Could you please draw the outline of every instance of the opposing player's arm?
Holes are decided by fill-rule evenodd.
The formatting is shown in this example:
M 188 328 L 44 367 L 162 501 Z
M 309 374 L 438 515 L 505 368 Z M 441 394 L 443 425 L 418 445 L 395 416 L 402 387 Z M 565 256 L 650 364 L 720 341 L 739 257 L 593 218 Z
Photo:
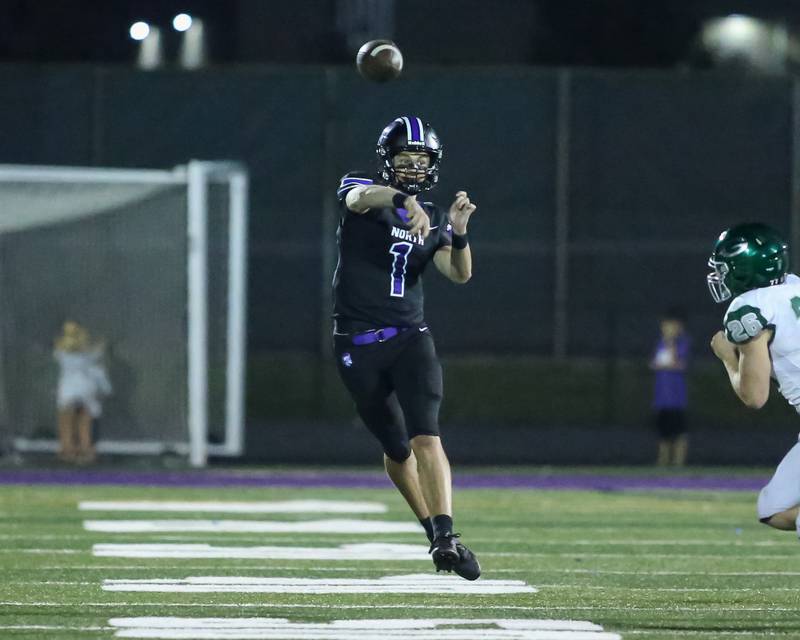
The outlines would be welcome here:
M 759 409 L 768 401 L 771 369 L 769 345 L 774 333 L 774 326 L 769 322 L 773 315 L 771 309 L 753 305 L 756 300 L 743 296 L 733 302 L 726 315 L 724 322 L 724 330 L 717 333 L 710 344 L 714 352 L 724 364 L 733 389 L 744 404 L 751 408 Z
M 748 341 L 735 345 L 730 342 L 723 331 L 719 331 L 712 339 L 711 345 L 714 352 L 724 365 L 732 387 L 737 395 L 744 404 L 750 408 L 759 409 L 767 402 L 769 395 L 771 364 L 769 352 L 769 343 L 773 333 L 772 329 L 767 328 Z
M 768 401 L 770 386 L 771 363 L 768 346 L 772 336 L 772 330 L 767 329 L 754 339 L 744 344 L 739 347 L 739 364 L 738 368 L 739 380 L 739 389 L 737 394 L 746 405 L 752 408 L 761 408 Z

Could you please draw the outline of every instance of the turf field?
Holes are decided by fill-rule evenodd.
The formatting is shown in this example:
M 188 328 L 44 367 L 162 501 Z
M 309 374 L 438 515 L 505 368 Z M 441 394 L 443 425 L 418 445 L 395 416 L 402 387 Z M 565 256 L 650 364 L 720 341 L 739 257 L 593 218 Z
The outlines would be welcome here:
M 411 519 L 399 496 L 391 489 L 346 487 L 170 487 L 63 485 L 0 485 L 0 638 L 297 638 L 343 640 L 350 638 L 535 639 L 636 639 L 800 637 L 800 546 L 794 534 L 770 530 L 754 521 L 754 492 L 665 489 L 596 491 L 491 488 L 457 490 L 456 527 L 481 560 L 485 575 L 475 583 L 435 575 L 425 553 L 423 531 L 403 531 Z M 395 522 L 396 531 L 365 533 L 372 526 Z M 341 546 L 381 543 L 392 547 Z M 749 474 L 742 481 L 760 481 Z

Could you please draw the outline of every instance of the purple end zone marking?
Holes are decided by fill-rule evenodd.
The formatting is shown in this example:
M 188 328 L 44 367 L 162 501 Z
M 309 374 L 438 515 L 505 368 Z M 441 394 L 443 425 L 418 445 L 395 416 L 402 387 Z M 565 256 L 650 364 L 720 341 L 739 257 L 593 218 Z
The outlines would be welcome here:
M 321 472 L 290 472 L 240 473 L 208 471 L 202 472 L 154 472 L 99 470 L 0 470 L 0 484 L 13 485 L 117 485 L 179 487 L 281 487 L 294 488 L 317 487 L 350 488 L 391 488 L 391 482 L 381 473 L 362 473 L 327 471 Z M 626 476 L 578 474 L 563 475 L 497 474 L 460 474 L 453 479 L 455 487 L 463 489 L 528 489 L 613 491 L 636 490 L 689 490 L 758 491 L 767 483 L 767 478 L 751 477 L 698 476 Z

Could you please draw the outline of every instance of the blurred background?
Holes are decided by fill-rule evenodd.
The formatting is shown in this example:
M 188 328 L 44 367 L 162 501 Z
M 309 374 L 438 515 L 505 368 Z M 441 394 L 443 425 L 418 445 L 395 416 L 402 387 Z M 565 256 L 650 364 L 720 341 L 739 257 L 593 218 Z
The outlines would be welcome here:
M 707 345 L 725 313 L 705 289 L 706 262 L 718 233 L 739 221 L 762 221 L 782 230 L 800 259 L 800 7 L 789 0 L 664 2 L 593 0 L 403 0 L 170 0 L 127 2 L 0 0 L 0 164 L 170 170 L 193 159 L 233 161 L 249 174 L 244 436 L 241 460 L 271 463 L 373 463 L 381 452 L 360 423 L 335 372 L 330 346 L 330 281 L 335 265 L 336 186 L 343 172 L 375 167 L 374 144 L 383 126 L 400 114 L 415 113 L 435 126 L 447 150 L 434 200 L 447 206 L 456 190 L 465 188 L 480 206 L 470 226 L 475 276 L 466 287 L 454 287 L 432 272 L 426 279 L 426 310 L 445 369 L 445 399 L 441 415 L 446 448 L 456 464 L 649 464 L 655 460 L 652 358 L 664 312 L 680 306 L 693 344 L 688 375 L 689 464 L 773 463 L 796 437 L 797 415 L 778 397 L 756 414 L 740 405 Z M 186 377 L 184 188 L 119 195 L 119 189 L 87 191 L 85 183 L 29 184 L 14 178 L 0 186 L 0 207 L 12 221 L 0 235 L 0 425 L 6 450 L 22 435 L 29 442 L 55 439 L 57 369 L 49 350 L 62 322 L 73 316 L 108 343 L 113 392 L 98 423 L 98 438 L 122 432 L 130 439 L 186 429 Z M 230 323 L 225 255 L 227 205 L 210 193 L 208 434 L 211 444 L 223 440 L 224 375 L 225 323 Z M 392 38 L 404 52 L 405 70 L 399 80 L 375 85 L 358 76 L 353 61 L 360 45 L 373 38 Z M 70 212 L 47 214 L 35 228 L 14 221 L 71 194 Z M 119 268 L 124 258 L 144 272 Z M 164 392 L 173 404 L 159 408 Z

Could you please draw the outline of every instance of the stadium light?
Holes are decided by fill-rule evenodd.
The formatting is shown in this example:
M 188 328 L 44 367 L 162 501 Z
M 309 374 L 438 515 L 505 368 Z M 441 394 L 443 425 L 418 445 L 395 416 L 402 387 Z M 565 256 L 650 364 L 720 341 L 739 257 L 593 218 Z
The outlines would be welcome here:
M 150 33 L 150 27 L 148 23 L 143 21 L 137 21 L 130 26 L 129 33 L 130 37 L 134 40 L 138 41 L 142 41 L 147 38 Z
M 179 32 L 183 32 L 187 31 L 192 27 L 193 21 L 192 16 L 185 13 L 181 13 L 176 15 L 173 19 L 172 24 L 174 29 Z
M 204 23 L 202 19 L 197 18 L 192 20 L 191 27 L 183 31 L 182 39 L 178 58 L 181 68 L 189 70 L 194 69 L 198 69 L 206 65 L 207 57 L 207 49 Z
M 149 70 L 161 67 L 163 63 L 163 52 L 160 27 L 153 27 L 148 30 L 147 36 L 139 41 L 139 50 L 137 58 L 137 66 L 143 69 Z
M 717 62 L 768 73 L 779 73 L 785 69 L 788 52 L 788 33 L 784 25 L 741 14 L 731 14 L 727 16 L 709 20 L 704 25 L 702 33 L 702 42 L 706 49 Z
M 720 21 L 718 26 L 720 39 L 732 48 L 750 46 L 759 36 L 760 32 L 764 27 L 762 22 L 754 18 L 740 14 L 731 14 Z

